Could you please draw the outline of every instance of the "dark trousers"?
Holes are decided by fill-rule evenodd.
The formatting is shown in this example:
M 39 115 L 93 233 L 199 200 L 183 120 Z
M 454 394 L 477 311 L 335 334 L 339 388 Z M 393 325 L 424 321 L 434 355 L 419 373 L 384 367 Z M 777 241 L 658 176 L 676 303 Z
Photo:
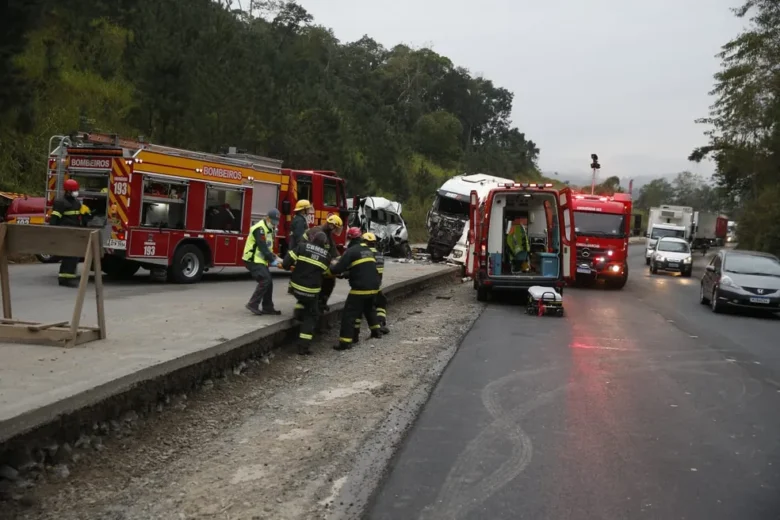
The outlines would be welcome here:
M 270 310 L 274 309 L 273 296 L 273 283 L 270 271 L 267 265 L 262 264 L 247 262 L 246 265 L 257 285 L 248 303 L 254 308 L 262 308 L 262 310 Z
M 295 290 L 294 292 L 297 302 L 295 306 L 295 316 L 302 322 L 299 329 L 299 339 L 305 341 L 312 341 L 318 317 L 318 299 L 317 295 L 309 294 Z
M 358 295 L 350 292 L 347 297 L 342 313 L 342 320 L 339 341 L 342 343 L 353 343 L 355 337 L 359 335 L 361 324 L 361 317 L 365 316 L 371 330 L 379 329 L 380 327 L 374 308 L 374 299 L 375 295 Z
M 77 257 L 62 257 L 59 270 L 59 282 L 62 284 L 75 284 L 77 276 L 77 268 L 79 260 Z
M 335 287 L 336 279 L 332 277 L 326 276 L 323 278 L 321 290 L 319 297 L 320 308 L 325 308 L 330 297 Z
M 387 298 L 380 289 L 375 298 L 375 305 L 376 313 L 378 320 L 381 325 L 385 325 L 387 316 Z

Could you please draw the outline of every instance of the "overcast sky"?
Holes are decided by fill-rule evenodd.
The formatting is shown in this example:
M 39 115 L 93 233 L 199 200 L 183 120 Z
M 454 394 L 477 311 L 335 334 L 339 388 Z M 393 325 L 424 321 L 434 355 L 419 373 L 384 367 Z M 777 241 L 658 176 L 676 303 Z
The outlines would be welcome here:
M 625 178 L 668 174 L 688 169 L 707 175 L 713 170 L 710 164 L 695 165 L 686 161 L 691 149 L 705 143 L 704 128 L 693 121 L 706 115 L 712 100 L 708 95 L 720 62 L 714 57 L 721 45 L 738 34 L 744 25 L 728 8 L 740 5 L 740 0 L 535 0 L 298 0 L 315 18 L 315 23 L 331 28 L 342 42 L 354 41 L 366 34 L 388 47 L 401 43 L 417 47 L 426 46 L 515 93 L 512 122 L 541 148 L 540 167 L 546 172 L 558 171 L 562 174 L 588 174 L 591 152 L 600 155 L 602 176 L 615 175 Z

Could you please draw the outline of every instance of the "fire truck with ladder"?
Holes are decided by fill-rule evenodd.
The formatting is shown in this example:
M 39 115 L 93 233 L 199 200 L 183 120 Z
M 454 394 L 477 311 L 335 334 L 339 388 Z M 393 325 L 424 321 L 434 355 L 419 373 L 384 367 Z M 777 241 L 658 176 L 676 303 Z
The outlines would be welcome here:
M 231 148 L 228 154 L 222 155 L 191 151 L 120 138 L 114 135 L 81 132 L 72 136 L 55 136 L 50 139 L 46 202 L 46 219 L 50 215 L 55 198 L 62 196 L 64 180 L 71 178 L 79 182 L 81 199 L 94 215 L 88 225 L 100 229 L 104 249 L 103 270 L 110 278 L 130 278 L 141 268 L 166 275 L 169 280 L 179 283 L 196 283 L 209 268 L 243 266 L 242 256 L 249 229 L 275 207 L 282 213 L 273 250 L 282 256 L 286 253 L 293 208 L 298 199 L 309 199 L 316 211 L 308 217 L 310 225 L 322 225 L 329 214 L 338 214 L 345 222 L 348 215 L 345 182 L 331 171 L 283 169 L 279 160 L 238 152 Z M 335 238 L 339 249 L 343 247 L 346 237 L 346 228 Z

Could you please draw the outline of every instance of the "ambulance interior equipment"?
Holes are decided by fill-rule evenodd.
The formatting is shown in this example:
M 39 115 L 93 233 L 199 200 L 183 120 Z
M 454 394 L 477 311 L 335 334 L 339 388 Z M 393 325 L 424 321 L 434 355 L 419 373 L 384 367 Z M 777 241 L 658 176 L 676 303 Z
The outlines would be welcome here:
M 487 245 L 487 254 L 490 259 L 491 276 L 508 276 L 558 278 L 560 266 L 560 251 L 557 201 L 554 194 L 526 192 L 524 193 L 498 193 L 493 199 Z M 523 226 L 528 237 L 529 247 L 527 264 L 522 269 L 518 269 L 507 239 L 516 226 Z

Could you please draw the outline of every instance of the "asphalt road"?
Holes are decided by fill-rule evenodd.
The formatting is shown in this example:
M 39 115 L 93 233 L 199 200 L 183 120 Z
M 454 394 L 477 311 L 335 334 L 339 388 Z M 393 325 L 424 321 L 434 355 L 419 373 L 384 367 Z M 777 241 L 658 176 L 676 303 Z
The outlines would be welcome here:
M 426 520 L 492 519 L 577 520 L 685 519 L 777 520 L 780 513 L 780 319 L 733 315 L 715 315 L 697 301 L 704 261 L 699 259 L 691 279 L 667 275 L 649 276 L 640 247 L 632 248 L 630 281 L 623 290 L 573 289 L 565 293 L 566 318 L 528 316 L 512 301 L 491 302 L 463 342 L 396 457 L 365 518 L 373 519 Z

